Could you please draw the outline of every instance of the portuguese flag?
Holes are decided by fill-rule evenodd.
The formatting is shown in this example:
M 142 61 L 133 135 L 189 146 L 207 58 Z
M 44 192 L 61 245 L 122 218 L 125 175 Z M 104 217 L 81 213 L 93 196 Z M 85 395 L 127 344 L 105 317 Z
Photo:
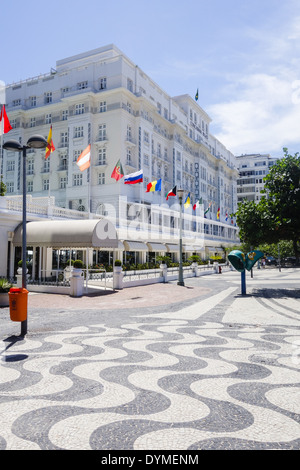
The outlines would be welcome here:
M 124 175 L 123 169 L 121 163 L 119 159 L 111 175 L 111 178 L 113 178 L 117 181 L 123 177 Z

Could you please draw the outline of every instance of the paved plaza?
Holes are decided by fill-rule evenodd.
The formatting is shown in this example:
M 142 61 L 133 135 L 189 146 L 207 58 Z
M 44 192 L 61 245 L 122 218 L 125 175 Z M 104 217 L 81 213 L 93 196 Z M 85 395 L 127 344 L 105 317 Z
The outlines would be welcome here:
M 76 450 L 157 450 L 195 451 L 207 449 L 265 449 L 300 450 L 300 269 L 253 269 L 253 279 L 247 271 L 247 294 L 242 297 L 240 275 L 235 271 L 186 279 L 184 288 L 175 282 L 130 288 L 77 298 L 53 294 L 29 294 L 28 333 L 24 339 L 20 337 L 20 324 L 9 320 L 9 308 L 0 308 L 1 331 L 0 392 L 0 450 L 7 450 Z

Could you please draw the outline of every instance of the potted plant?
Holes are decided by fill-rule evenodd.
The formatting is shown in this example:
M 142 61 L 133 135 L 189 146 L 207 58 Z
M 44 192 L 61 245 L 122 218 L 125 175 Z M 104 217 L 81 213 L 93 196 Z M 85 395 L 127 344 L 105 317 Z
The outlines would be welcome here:
M 160 263 L 160 267 L 165 269 L 166 265 L 167 267 L 170 261 L 170 257 L 168 256 L 157 256 L 157 259 Z
M 82 270 L 84 265 L 82 260 L 77 259 L 77 260 L 74 261 L 73 266 L 72 275 L 76 277 L 80 277 L 82 273 Z
M 5 278 L 1 278 L 0 281 L 0 307 L 5 307 L 9 306 L 9 294 L 8 296 L 9 291 L 12 286 L 12 284 Z
M 22 270 L 23 262 L 24 261 L 20 260 L 18 262 L 18 267 L 17 272 L 18 274 L 22 274 Z M 26 262 L 26 273 L 28 273 L 28 264 L 30 263 Z
M 114 262 L 114 271 L 117 272 L 121 272 L 122 270 L 122 261 L 118 259 L 117 258 Z
M 193 266 L 198 265 L 199 261 L 200 263 L 200 259 L 199 255 L 191 255 L 188 260 L 188 261 L 192 262 L 192 264 Z

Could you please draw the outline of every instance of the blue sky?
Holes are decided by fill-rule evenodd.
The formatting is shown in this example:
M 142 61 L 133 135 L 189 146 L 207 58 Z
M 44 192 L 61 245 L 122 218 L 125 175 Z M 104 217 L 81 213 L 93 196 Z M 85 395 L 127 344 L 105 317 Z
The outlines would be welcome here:
M 7 84 L 51 71 L 51 67 L 55 68 L 57 60 L 112 43 L 121 50 L 171 96 L 189 93 L 193 97 L 199 88 L 199 104 L 212 118 L 211 132 L 235 154 L 248 153 L 269 153 L 273 156 L 282 156 L 282 148 L 287 146 L 291 154 L 300 151 L 300 2 L 296 0 L 205 0 L 111 0 L 107 2 L 92 0 L 54 0 L 47 2 L 32 0 L 17 0 L 0 5 L 2 47 L 0 66 L 0 80 Z

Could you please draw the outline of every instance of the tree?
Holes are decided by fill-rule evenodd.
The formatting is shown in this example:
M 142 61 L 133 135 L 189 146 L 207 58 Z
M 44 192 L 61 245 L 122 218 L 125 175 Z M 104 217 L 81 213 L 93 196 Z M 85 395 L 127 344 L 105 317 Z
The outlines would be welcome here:
M 262 192 L 266 195 L 258 202 L 250 201 L 244 201 L 238 205 L 238 209 L 236 213 L 237 223 L 240 229 L 240 238 L 242 242 L 255 246 L 264 243 L 277 243 L 282 240 L 292 241 L 295 255 L 298 261 L 300 249 L 298 245 L 300 238 L 300 158 L 298 152 L 293 156 L 288 154 L 288 150 L 284 148 L 284 157 L 274 164 L 267 176 L 264 178 L 265 188 Z

